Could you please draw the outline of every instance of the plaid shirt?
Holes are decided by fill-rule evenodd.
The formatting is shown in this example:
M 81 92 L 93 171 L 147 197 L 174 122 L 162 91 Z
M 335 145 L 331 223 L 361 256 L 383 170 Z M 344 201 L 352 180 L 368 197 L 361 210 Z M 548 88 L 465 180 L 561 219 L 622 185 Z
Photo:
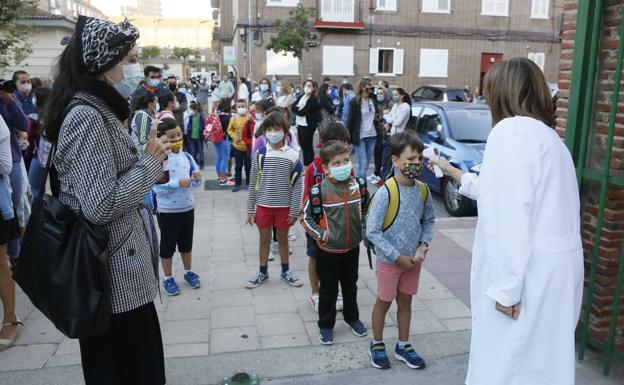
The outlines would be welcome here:
M 138 152 L 127 131 L 104 102 L 99 98 L 78 92 L 71 103 L 83 103 L 72 108 L 65 118 L 61 128 L 54 160 L 61 185 L 60 200 L 76 212 L 80 211 L 92 223 L 106 225 L 109 237 L 108 246 L 110 293 L 113 313 L 128 312 L 154 300 L 158 288 L 157 266 L 158 256 L 157 237 L 151 215 L 147 229 L 141 214 L 140 204 L 162 172 L 162 164 L 149 154 L 139 158 Z M 153 235 L 150 242 L 149 229 Z M 95 105 L 97 109 L 85 104 Z

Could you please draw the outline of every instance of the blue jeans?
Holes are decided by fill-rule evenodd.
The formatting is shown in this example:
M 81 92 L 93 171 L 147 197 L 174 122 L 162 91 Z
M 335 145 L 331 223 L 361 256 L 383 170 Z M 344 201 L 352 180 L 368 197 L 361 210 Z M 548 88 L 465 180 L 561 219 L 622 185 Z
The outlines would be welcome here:
M 204 143 L 202 139 L 189 139 L 188 147 L 188 151 L 202 170 L 204 167 Z
M 10 175 L 10 182 L 12 190 L 12 199 L 14 208 L 16 213 L 24 193 L 23 188 L 23 184 L 21 166 L 21 160 L 17 162 L 13 162 L 12 169 Z M 19 252 L 20 244 L 20 240 L 21 239 L 17 238 L 9 241 L 8 246 L 7 254 L 13 257 L 18 256 Z
M 217 173 L 226 174 L 227 172 L 227 168 L 228 162 L 230 158 L 230 154 L 231 144 L 229 140 L 224 140 L 219 143 L 215 144 L 216 154 L 216 165 L 215 165 Z
M 360 145 L 354 146 L 358 158 L 358 162 L 357 177 L 365 179 L 367 176 L 368 168 L 373 158 L 376 140 L 376 137 L 360 138 Z
M 33 158 L 31 162 L 30 168 L 28 174 L 29 183 L 30 185 L 33 199 L 37 198 L 40 191 L 42 181 L 42 177 L 45 170 L 40 163 L 39 158 Z

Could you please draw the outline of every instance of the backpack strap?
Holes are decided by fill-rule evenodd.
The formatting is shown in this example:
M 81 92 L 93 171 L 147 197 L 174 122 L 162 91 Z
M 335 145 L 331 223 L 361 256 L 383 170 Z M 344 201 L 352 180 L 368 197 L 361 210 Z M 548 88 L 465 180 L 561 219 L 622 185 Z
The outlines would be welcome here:
M 416 180 L 416 182 L 419 188 L 422 202 L 423 202 L 423 208 L 421 220 L 421 224 L 424 217 L 424 206 L 426 203 L 428 199 L 429 195 L 429 189 L 427 185 L 423 182 L 418 180 Z
M 291 188 L 294 188 L 296 183 L 298 179 L 301 175 L 303 171 L 303 166 L 301 162 L 300 161 L 296 161 L 292 168 L 291 173 L 290 182 Z
M 267 150 L 265 145 L 258 150 L 256 154 L 257 158 L 258 170 L 256 177 L 255 190 L 259 192 L 259 187 L 263 168 Z
M 323 214 L 322 196 L 321 189 L 321 183 L 318 183 L 310 188 L 309 195 L 309 199 L 313 220 L 318 224 L 320 224 Z
M 363 216 L 367 211 L 369 202 L 368 195 L 367 183 L 365 179 L 363 178 L 357 178 L 359 188 L 361 203 L 361 210 Z
M 384 185 L 388 193 L 389 197 L 389 201 L 388 206 L 385 217 L 383 222 L 382 229 L 384 232 L 389 229 L 397 218 L 400 205 L 400 196 L 398 183 L 394 177 L 387 180 Z
M 189 160 L 189 177 L 192 177 L 193 172 L 195 171 L 193 168 L 193 164 L 194 160 L 192 156 L 188 153 L 186 152 L 182 152 L 186 155 L 188 162 Z

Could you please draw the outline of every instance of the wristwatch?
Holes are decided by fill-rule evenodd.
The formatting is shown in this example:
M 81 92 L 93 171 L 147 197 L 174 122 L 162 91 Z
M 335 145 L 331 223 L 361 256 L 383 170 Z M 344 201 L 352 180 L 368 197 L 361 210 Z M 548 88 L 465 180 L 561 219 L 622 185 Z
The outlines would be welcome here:
M 421 242 L 420 241 L 419 246 L 423 244 L 428 248 L 429 248 L 429 244 L 426 242 Z

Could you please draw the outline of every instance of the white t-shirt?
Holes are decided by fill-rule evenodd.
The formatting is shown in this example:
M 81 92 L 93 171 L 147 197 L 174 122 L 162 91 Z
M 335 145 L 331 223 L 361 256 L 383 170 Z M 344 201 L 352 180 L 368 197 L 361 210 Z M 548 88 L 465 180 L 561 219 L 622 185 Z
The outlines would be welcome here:
M 375 108 L 372 100 L 361 99 L 361 116 L 362 118 L 361 123 L 360 134 L 360 138 L 375 137 L 376 135 L 376 131 L 374 126 Z

